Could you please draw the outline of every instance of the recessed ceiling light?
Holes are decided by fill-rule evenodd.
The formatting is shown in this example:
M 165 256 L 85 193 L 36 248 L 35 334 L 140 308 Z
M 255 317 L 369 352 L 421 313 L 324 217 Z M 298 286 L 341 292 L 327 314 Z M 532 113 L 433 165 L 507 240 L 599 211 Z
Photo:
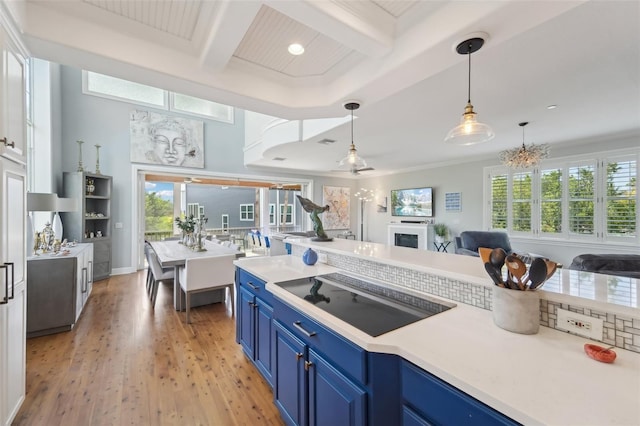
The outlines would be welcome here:
M 301 44 L 297 43 L 293 43 L 288 46 L 288 50 L 290 54 L 295 55 L 299 55 L 303 54 L 305 50 L 303 46 Z
M 546 108 L 549 110 L 556 109 L 558 106 L 555 104 L 550 104 L 552 105 L 548 105 Z

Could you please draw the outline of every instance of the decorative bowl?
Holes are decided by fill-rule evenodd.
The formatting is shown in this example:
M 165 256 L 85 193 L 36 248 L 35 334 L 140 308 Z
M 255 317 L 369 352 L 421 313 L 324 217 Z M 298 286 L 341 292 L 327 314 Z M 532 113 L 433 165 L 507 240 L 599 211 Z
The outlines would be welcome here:
M 598 361 L 606 363 L 613 363 L 617 356 L 616 352 L 609 348 L 605 348 L 598 345 L 586 343 L 584 345 L 584 349 L 587 355 L 591 358 Z

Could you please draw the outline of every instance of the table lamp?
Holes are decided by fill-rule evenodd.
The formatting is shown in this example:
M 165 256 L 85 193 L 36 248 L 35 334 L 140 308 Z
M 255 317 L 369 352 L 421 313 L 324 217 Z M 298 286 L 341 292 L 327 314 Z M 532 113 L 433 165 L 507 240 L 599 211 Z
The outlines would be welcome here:
M 52 223 L 53 230 L 55 239 L 62 241 L 63 237 L 63 225 L 60 217 L 59 212 L 68 212 L 77 211 L 78 207 L 77 200 L 72 198 L 58 198 L 56 195 L 56 207 L 55 212 Z

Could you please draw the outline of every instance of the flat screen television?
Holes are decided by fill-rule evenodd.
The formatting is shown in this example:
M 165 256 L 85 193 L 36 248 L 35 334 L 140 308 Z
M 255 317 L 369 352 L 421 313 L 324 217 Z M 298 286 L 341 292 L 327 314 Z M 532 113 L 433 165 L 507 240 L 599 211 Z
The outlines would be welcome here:
M 391 207 L 393 216 L 416 217 L 433 217 L 433 192 L 431 187 L 424 187 L 422 188 L 415 188 L 391 190 Z

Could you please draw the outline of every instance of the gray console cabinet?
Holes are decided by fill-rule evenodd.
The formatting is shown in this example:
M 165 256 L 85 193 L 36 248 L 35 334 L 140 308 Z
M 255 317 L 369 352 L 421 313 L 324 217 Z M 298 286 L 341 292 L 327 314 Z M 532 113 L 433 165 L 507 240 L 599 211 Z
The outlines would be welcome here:
M 60 213 L 64 227 L 64 237 L 71 241 L 94 244 L 93 280 L 99 280 L 109 277 L 111 273 L 112 263 L 111 206 L 112 180 L 110 176 L 85 172 L 64 172 L 63 179 L 64 197 L 77 199 L 79 207 L 78 211 Z M 90 180 L 94 185 L 90 192 L 87 185 Z
M 28 258 L 27 263 L 27 337 L 33 337 L 71 330 L 79 318 L 92 290 L 93 278 L 93 244 L 79 244 L 71 249 L 71 253 L 64 256 L 52 256 L 48 253 Z

